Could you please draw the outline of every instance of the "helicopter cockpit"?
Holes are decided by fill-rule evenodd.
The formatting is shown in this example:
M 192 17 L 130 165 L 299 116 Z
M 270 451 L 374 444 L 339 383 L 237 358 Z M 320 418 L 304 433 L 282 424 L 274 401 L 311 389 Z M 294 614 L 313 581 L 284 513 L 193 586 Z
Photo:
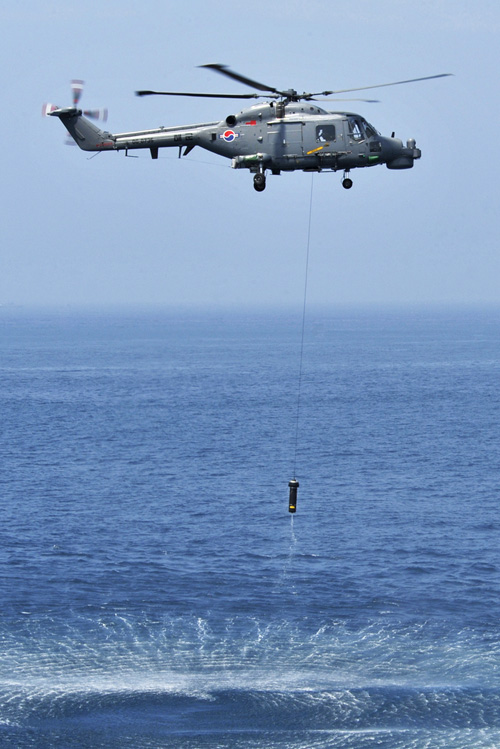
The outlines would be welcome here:
M 358 115 L 349 115 L 347 119 L 349 136 L 352 140 L 359 143 L 371 137 L 379 135 L 375 128 L 368 123 L 365 119 Z

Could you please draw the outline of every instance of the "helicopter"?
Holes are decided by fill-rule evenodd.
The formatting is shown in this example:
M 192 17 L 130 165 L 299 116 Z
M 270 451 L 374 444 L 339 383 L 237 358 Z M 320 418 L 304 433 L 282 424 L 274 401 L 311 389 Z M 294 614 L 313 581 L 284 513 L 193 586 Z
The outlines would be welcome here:
M 369 86 L 312 93 L 298 93 L 295 89 L 281 90 L 254 80 L 220 64 L 201 65 L 258 91 L 252 93 L 232 94 L 138 90 L 135 94 L 140 97 L 155 95 L 231 99 L 259 99 L 263 100 L 219 121 L 112 134 L 97 127 L 87 117 L 98 117 L 107 110 L 82 111 L 78 106 L 83 87 L 83 81 L 73 81 L 73 106 L 64 109 L 52 104 L 44 104 L 43 114 L 59 118 L 74 141 L 83 151 L 129 151 L 137 149 L 149 149 L 152 159 L 158 159 L 159 148 L 179 147 L 179 158 L 186 156 L 197 146 L 230 159 L 233 169 L 248 169 L 253 176 L 253 186 L 258 193 L 266 188 L 266 172 L 273 175 L 298 170 L 306 172 L 343 171 L 342 186 L 349 190 L 353 184 L 350 174 L 352 169 L 384 164 L 391 170 L 410 169 L 422 154 L 412 137 L 405 144 L 392 133 L 391 137 L 383 136 L 361 115 L 346 111 L 328 112 L 317 105 L 316 101 L 335 101 L 325 97 L 445 77 L 452 74 L 447 73 Z M 371 103 L 378 100 L 353 99 Z

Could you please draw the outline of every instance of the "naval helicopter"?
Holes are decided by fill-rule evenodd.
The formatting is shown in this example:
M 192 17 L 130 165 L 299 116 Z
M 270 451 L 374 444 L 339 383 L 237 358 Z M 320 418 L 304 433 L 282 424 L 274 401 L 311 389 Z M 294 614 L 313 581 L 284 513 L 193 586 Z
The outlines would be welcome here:
M 363 87 L 299 94 L 295 89 L 281 90 L 254 80 L 220 64 L 200 65 L 257 90 L 253 93 L 229 94 L 144 90 L 135 91 L 137 96 L 173 96 L 229 99 L 262 100 L 237 113 L 213 122 L 166 127 L 114 134 L 99 128 L 87 118 L 103 118 L 104 110 L 82 110 L 78 106 L 83 87 L 83 81 L 72 81 L 73 106 L 64 108 L 45 103 L 43 110 L 45 115 L 58 117 L 76 144 L 84 151 L 130 151 L 138 149 L 149 149 L 152 159 L 158 159 L 159 148 L 178 147 L 180 156 L 186 156 L 197 146 L 231 160 L 231 166 L 236 169 L 248 169 L 253 176 L 253 186 L 258 193 L 266 188 L 266 172 L 273 175 L 299 170 L 307 172 L 343 171 L 342 186 L 349 190 L 353 184 L 350 173 L 353 169 L 384 164 L 391 170 L 410 169 L 422 154 L 412 137 L 404 143 L 392 133 L 391 137 L 383 136 L 361 115 L 347 111 L 329 112 L 318 106 L 317 101 L 335 101 L 327 97 L 445 77 L 452 74 L 446 73 Z M 353 99 L 372 103 L 377 100 Z

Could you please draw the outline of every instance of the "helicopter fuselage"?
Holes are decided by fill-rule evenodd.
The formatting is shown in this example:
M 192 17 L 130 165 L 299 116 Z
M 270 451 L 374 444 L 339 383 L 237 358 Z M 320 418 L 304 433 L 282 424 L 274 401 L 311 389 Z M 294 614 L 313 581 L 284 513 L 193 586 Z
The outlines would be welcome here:
M 260 175 L 260 183 L 265 186 L 265 173 L 268 169 L 274 174 L 295 170 L 312 171 L 345 171 L 344 187 L 352 187 L 352 181 L 345 176 L 351 169 L 386 164 L 389 169 L 410 169 L 421 154 L 412 138 L 404 145 L 398 138 L 382 136 L 360 115 L 349 112 L 328 112 L 308 101 L 284 104 L 280 102 L 261 102 L 221 121 L 114 134 L 102 131 L 83 116 L 81 111 L 75 108 L 57 109 L 49 114 L 59 117 L 75 141 L 85 151 L 95 151 L 148 149 L 155 160 L 161 147 L 179 147 L 179 155 L 188 153 L 196 146 L 230 159 L 233 168 L 245 168 L 256 175 Z M 259 190 L 257 176 L 253 185 Z
M 288 104 L 284 117 L 276 117 L 276 108 L 271 104 L 257 105 L 227 118 L 225 122 L 220 124 L 215 139 L 210 132 L 208 143 L 203 144 L 207 149 L 224 156 L 231 156 L 233 168 L 248 168 L 252 171 L 258 171 L 262 165 L 274 172 L 300 170 L 308 171 L 343 170 L 385 163 L 392 168 L 410 168 L 420 155 L 413 142 L 405 149 L 399 140 L 382 136 L 359 115 L 346 112 L 327 112 L 314 105 L 304 104 Z

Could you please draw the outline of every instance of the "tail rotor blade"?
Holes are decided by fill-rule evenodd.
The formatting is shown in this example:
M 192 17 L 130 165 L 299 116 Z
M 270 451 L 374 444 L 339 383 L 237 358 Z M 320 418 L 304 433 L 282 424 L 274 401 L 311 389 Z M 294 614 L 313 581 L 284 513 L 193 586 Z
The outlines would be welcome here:
M 93 119 L 100 120 L 104 122 L 107 121 L 108 111 L 105 107 L 100 109 L 90 110 L 84 110 L 83 114 L 87 117 Z
M 76 107 L 81 97 L 83 90 L 84 81 L 80 80 L 71 80 L 71 86 L 73 97 L 73 106 Z
M 50 116 L 50 113 L 60 108 L 56 105 L 51 103 L 44 103 L 42 107 L 42 116 Z

